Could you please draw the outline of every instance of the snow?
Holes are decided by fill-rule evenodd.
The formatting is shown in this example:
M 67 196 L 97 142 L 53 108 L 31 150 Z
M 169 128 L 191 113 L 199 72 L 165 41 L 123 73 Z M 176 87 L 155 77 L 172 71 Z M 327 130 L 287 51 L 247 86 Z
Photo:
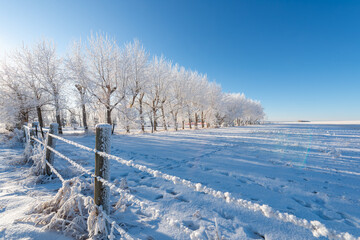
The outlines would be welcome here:
M 360 187 L 356 184 L 359 180 L 360 125 L 352 124 L 311 124 L 274 123 L 257 126 L 237 127 L 227 128 L 131 135 L 112 135 L 111 153 L 119 158 L 110 161 L 111 171 L 111 205 L 115 206 L 119 199 L 123 198 L 121 211 L 114 209 L 109 216 L 132 237 L 143 239 L 208 239 L 222 236 L 226 239 L 326 239 L 360 239 Z M 85 180 L 84 169 L 88 173 L 93 172 L 95 135 L 84 135 L 64 134 L 67 143 L 58 140 L 56 150 L 83 167 L 82 168 L 59 157 L 55 156 L 55 167 L 63 177 L 67 179 L 80 174 Z M 35 202 L 44 201 L 54 194 L 46 184 L 42 185 L 43 193 Z M 0 220 L 3 214 L 24 214 L 25 208 L 18 207 L 0 212 Z M 0 157 L 6 158 L 14 150 L 18 156 L 20 149 L 6 148 Z M 14 172 L 2 171 L 15 181 L 18 168 Z M 81 149 L 68 144 L 72 141 L 87 147 Z M 119 191 L 121 183 L 127 182 L 126 190 Z M 8 169 L 8 163 L 0 162 Z M 15 189 L 19 189 L 22 185 L 17 185 Z M 119 235 L 114 231 L 117 240 Z M 4 197 L 0 197 L 1 204 Z
M 23 149 L 19 147 L 13 148 L 15 147 L 10 148 L 0 141 L 0 239 L 8 240 L 15 239 L 40 239 L 63 240 L 68 240 L 72 239 L 61 234 L 51 231 L 46 231 L 30 223 L 21 220 L 27 217 L 26 213 L 29 209 L 29 206 L 38 201 L 45 201 L 53 193 L 48 193 L 46 194 L 40 190 L 43 187 L 39 186 L 32 187 L 30 186 L 22 185 L 20 181 L 24 179 L 24 173 L 28 167 L 21 166 L 13 163 L 21 160 L 21 156 Z M 48 186 L 49 190 L 52 188 Z

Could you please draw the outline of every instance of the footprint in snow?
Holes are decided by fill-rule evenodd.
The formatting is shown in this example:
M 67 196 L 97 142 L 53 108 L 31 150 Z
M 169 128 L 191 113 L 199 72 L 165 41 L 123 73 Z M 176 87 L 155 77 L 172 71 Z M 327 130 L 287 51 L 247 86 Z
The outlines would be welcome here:
M 250 228 L 244 228 L 244 232 L 246 233 L 247 237 L 251 238 L 252 239 L 265 239 L 265 236 L 254 230 Z
M 221 217 L 227 220 L 232 220 L 234 219 L 234 215 L 230 214 L 230 213 L 223 210 L 218 210 L 220 211 L 215 210 L 215 213 L 216 211 L 219 215 Z
M 319 209 L 313 212 L 322 219 L 325 220 L 338 220 L 336 221 L 344 220 L 344 215 L 338 212 L 334 212 L 332 211 Z M 345 219 L 345 224 L 347 220 L 348 219 Z
M 188 200 L 187 199 L 180 195 L 181 196 L 177 196 L 174 198 L 180 201 L 188 203 L 190 201 Z
M 322 211 L 318 210 L 319 211 L 314 211 L 314 213 L 322 219 L 325 220 L 332 220 L 334 219 L 324 214 Z
M 183 224 L 190 229 L 194 231 L 198 230 L 200 228 L 199 224 L 196 223 L 192 221 L 183 221 Z
M 303 206 L 303 207 L 312 208 L 311 204 L 308 203 L 302 200 L 295 198 L 291 198 L 299 204 Z
M 163 199 L 163 195 L 161 194 L 160 194 L 156 196 L 155 199 L 156 200 Z
M 176 195 L 179 194 L 172 189 L 167 189 L 166 192 L 172 195 Z
M 344 223 L 348 225 L 348 226 L 355 227 L 356 227 L 355 224 L 354 224 L 348 220 L 344 220 Z

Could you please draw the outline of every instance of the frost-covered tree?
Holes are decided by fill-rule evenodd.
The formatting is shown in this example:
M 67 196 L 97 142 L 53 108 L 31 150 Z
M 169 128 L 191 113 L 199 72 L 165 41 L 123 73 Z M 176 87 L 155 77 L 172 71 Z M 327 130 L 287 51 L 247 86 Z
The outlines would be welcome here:
M 49 103 L 54 107 L 56 120 L 59 125 L 59 134 L 62 134 L 61 110 L 65 108 L 65 98 L 63 98 L 64 91 L 67 78 L 63 66 L 62 58 L 59 57 L 56 52 L 55 42 L 44 40 L 35 44 L 31 50 L 31 52 L 25 50 L 26 57 L 25 62 L 28 66 L 27 70 L 31 75 L 31 79 L 29 80 L 29 84 L 35 83 L 34 84 L 36 90 L 38 83 L 41 88 L 47 95 L 49 99 Z M 39 116 L 39 122 L 41 119 Z M 38 104 L 40 107 L 42 106 Z
M 178 117 L 181 110 L 184 102 L 183 85 L 183 76 L 185 73 L 185 69 L 176 64 L 172 67 L 168 91 L 168 96 L 167 107 L 172 119 L 174 128 L 177 132 L 178 128 Z
M 90 102 L 89 85 L 90 80 L 89 75 L 89 68 L 87 60 L 85 55 L 83 51 L 81 41 L 77 42 L 74 42 L 71 51 L 66 60 L 66 65 L 68 70 L 69 78 L 71 79 L 74 86 L 77 92 L 78 100 L 81 106 L 82 116 L 82 121 L 86 133 L 88 130 L 88 125 L 86 105 Z
M 11 63 L 3 66 L 1 72 L 1 92 L 0 101 L 3 119 L 11 117 L 12 121 L 20 123 L 26 121 L 18 119 L 34 119 L 35 112 L 42 128 L 45 121 L 51 121 L 55 118 L 61 127 L 64 122 L 69 124 L 82 121 L 86 132 L 88 125 L 104 121 L 110 124 L 114 121 L 128 132 L 132 129 L 138 129 L 145 132 L 145 122 L 149 121 L 152 127 L 152 131 L 157 131 L 160 125 L 165 131 L 171 124 L 175 130 L 179 130 L 179 122 L 184 130 L 186 121 L 190 128 L 197 128 L 200 123 L 202 128 L 251 124 L 258 124 L 264 117 L 264 111 L 260 102 L 246 98 L 244 94 L 236 93 L 223 93 L 220 86 L 214 82 L 209 82 L 207 75 L 185 68 L 166 59 L 162 56 L 150 58 L 149 54 L 137 39 L 124 45 L 120 48 L 115 41 L 104 34 L 96 34 L 90 36 L 84 45 L 78 41 L 71 47 L 65 61 L 56 53 L 55 44 L 50 41 L 41 41 L 31 47 L 22 47 L 10 57 Z M 65 91 L 70 88 L 74 91 L 67 93 L 65 98 Z M 70 103 L 65 105 L 65 100 Z
M 169 83 L 169 79 L 171 75 L 171 63 L 162 56 L 160 57 L 154 57 L 150 64 L 149 71 L 149 79 L 148 86 L 146 94 L 146 104 L 149 108 L 152 116 L 151 115 L 152 132 L 157 130 L 159 114 L 158 113 L 160 112 L 163 122 L 163 126 L 166 130 L 166 122 L 165 118 L 164 105 L 167 99 L 167 90 Z
M 22 125 L 29 120 L 29 114 L 32 107 L 32 103 L 29 97 L 30 94 L 28 90 L 21 80 L 21 78 L 18 69 L 14 66 L 10 65 L 8 62 L 4 61 L 1 66 L 0 71 L 0 122 L 4 122 L 7 123 L 8 127 L 12 129 L 14 127 L 21 128 Z
M 259 123 L 259 121 L 263 119 L 265 115 L 262 107 L 259 101 L 256 101 L 251 99 L 247 99 L 244 94 L 236 93 L 228 93 L 223 95 L 222 101 L 224 106 L 224 123 L 227 125 L 235 125 L 254 124 Z
M 130 73 L 127 85 L 130 102 L 129 108 L 136 107 L 140 121 L 141 131 L 143 132 L 145 131 L 144 108 L 144 98 L 146 89 L 148 82 L 149 58 L 149 54 L 145 50 L 138 40 L 134 40 L 134 41 L 125 45 L 125 52 L 127 57 L 129 61 L 129 69 Z
M 125 73 L 127 71 L 121 71 L 124 66 L 124 62 L 122 62 L 120 49 L 114 40 L 103 34 L 91 35 L 88 41 L 87 56 L 89 63 L 89 90 L 92 96 L 96 98 L 100 104 L 104 105 L 106 112 L 106 122 L 110 124 L 112 123 L 111 113 L 121 102 L 125 97 L 123 90 L 126 84 L 127 76 L 121 73 Z
M 29 90 L 29 97 L 31 100 L 33 106 L 36 110 L 37 116 L 39 123 L 41 131 L 44 126 L 43 113 L 43 108 L 49 103 L 50 99 L 43 85 L 41 76 L 39 70 L 39 65 L 37 62 L 37 52 L 34 45 L 32 48 L 27 46 L 23 46 L 13 54 L 12 58 L 14 62 L 18 68 L 18 72 L 20 76 L 20 80 Z

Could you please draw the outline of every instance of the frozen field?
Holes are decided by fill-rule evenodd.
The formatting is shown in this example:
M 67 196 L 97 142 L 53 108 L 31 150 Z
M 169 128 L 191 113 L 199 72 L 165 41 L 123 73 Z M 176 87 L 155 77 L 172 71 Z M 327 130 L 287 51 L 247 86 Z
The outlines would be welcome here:
M 235 198 L 247 200 L 252 203 L 265 204 L 282 213 L 288 213 L 309 221 L 317 220 L 328 228 L 342 234 L 346 232 L 356 237 L 360 237 L 360 125 L 265 124 L 267 125 L 172 132 L 161 132 L 153 134 L 119 135 L 112 136 L 112 154 L 159 171 L 185 179 L 224 192 L 229 192 Z M 111 166 L 111 180 L 118 184 L 121 179 L 126 179 L 130 192 L 149 205 L 159 210 L 162 216 L 157 218 L 143 212 L 137 206 L 128 206 L 124 212 L 116 212 L 111 216 L 127 230 L 130 235 L 142 239 L 190 239 L 190 235 L 183 232 L 178 224 L 168 219 L 175 219 L 195 233 L 201 239 L 208 239 L 215 236 L 215 218 L 218 225 L 218 233 L 226 239 L 316 239 L 310 231 L 300 226 L 266 217 L 261 213 L 191 189 L 150 175 L 112 161 Z M 5 199 L 17 198 L 16 193 L 5 193 L 4 189 L 11 180 L 15 181 L 24 175 L 12 173 L 25 168 L 2 166 L 0 201 L 0 239 L 10 235 L 9 229 L 14 229 L 16 224 L 2 222 L 18 208 L 7 207 Z M 58 140 L 56 149 L 88 169 L 93 170 L 94 162 L 93 155 Z M 54 192 L 54 188 L 59 187 L 61 182 L 55 180 L 51 183 L 33 187 L 17 185 L 19 189 L 24 188 L 24 195 L 28 196 L 30 191 L 40 191 L 47 200 Z M 95 137 L 91 135 L 64 134 L 65 138 L 92 148 L 95 144 Z M 65 177 L 69 178 L 79 173 L 60 158 L 55 158 L 55 165 Z M 2 146 L 0 158 L 3 166 L 10 157 L 20 153 L 20 149 L 12 149 Z M 112 192 L 112 202 L 116 204 L 120 195 Z M 41 201 L 42 197 L 36 197 L 36 201 Z

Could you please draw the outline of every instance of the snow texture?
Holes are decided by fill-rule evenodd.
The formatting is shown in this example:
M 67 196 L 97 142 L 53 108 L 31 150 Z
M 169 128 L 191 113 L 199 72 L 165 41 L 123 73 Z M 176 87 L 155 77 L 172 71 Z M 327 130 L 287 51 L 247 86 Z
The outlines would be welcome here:
M 110 181 L 97 178 L 111 189 L 112 210 L 108 238 L 113 239 L 119 236 L 114 231 L 119 225 L 123 231 L 122 236 L 129 235 L 129 239 L 262 239 L 360 239 L 359 204 L 359 187 L 353 183 L 359 181 L 359 166 L 358 149 L 360 145 L 360 125 L 350 125 L 267 124 L 269 125 L 244 127 L 160 133 L 112 137 L 112 151 L 115 156 L 100 152 L 96 152 L 113 160 L 110 165 L 113 174 Z M 59 173 L 69 172 L 86 178 L 93 177 L 93 155 L 96 151 L 89 147 L 94 144 L 94 135 L 77 136 L 67 135 L 53 150 L 56 154 L 55 167 Z M 100 219 L 108 217 L 103 214 Z M 81 151 L 74 147 L 81 147 Z

